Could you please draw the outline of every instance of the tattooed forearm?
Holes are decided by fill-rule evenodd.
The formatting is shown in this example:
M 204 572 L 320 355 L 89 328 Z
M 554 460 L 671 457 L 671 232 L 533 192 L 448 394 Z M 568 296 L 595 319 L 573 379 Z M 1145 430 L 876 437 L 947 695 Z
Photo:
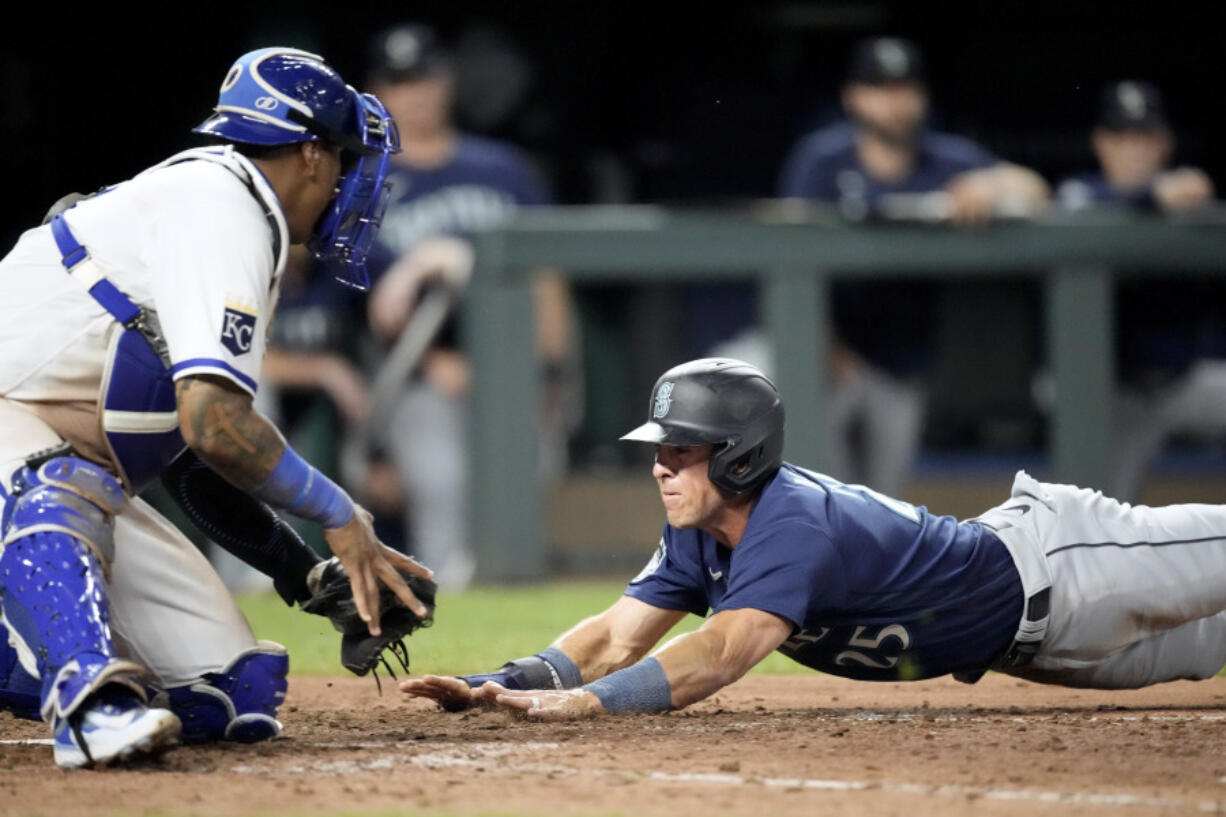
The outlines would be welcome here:
M 249 490 L 261 484 L 273 470 L 285 449 L 285 442 L 276 428 L 253 408 L 250 396 L 223 378 L 204 376 L 189 376 L 176 381 L 176 391 L 181 429 L 186 443 L 213 470 L 241 489 Z

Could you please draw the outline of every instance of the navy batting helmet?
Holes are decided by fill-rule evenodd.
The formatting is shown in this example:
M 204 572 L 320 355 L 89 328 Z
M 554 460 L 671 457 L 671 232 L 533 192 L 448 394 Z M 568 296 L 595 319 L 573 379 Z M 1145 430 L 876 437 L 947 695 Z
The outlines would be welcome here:
M 716 447 L 707 470 L 712 484 L 735 494 L 743 494 L 758 487 L 778 470 L 782 462 L 784 411 L 777 389 L 761 370 L 745 362 L 729 358 L 707 358 L 688 362 L 669 369 L 657 381 L 652 392 L 647 422 L 622 437 L 626 440 L 680 446 L 712 444 Z

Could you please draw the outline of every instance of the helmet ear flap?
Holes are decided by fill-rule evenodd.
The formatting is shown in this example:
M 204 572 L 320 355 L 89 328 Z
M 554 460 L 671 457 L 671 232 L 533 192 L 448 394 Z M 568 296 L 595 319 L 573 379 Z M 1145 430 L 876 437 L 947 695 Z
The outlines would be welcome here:
M 783 412 L 781 404 L 744 431 L 743 436 L 730 440 L 726 447 L 713 453 L 708 470 L 709 480 L 718 487 L 735 495 L 744 494 L 756 489 L 773 475 L 782 463 L 783 431 Z
M 721 449 L 712 453 L 708 470 L 708 477 L 713 484 L 728 492 L 739 495 L 755 487 L 758 475 L 753 473 L 755 461 L 760 460 L 762 445 L 747 447 L 738 441 L 732 439 Z

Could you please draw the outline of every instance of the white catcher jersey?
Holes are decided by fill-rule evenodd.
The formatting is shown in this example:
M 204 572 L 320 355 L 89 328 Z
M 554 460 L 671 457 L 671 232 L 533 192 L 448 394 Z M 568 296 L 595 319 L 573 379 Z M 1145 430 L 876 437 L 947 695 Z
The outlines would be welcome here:
M 175 378 L 204 372 L 225 377 L 255 395 L 265 339 L 289 242 L 285 219 L 273 190 L 252 162 L 226 147 L 187 151 L 65 212 L 65 219 L 78 241 L 85 246 L 108 279 L 132 300 L 156 312 L 166 339 Z M 117 326 L 111 317 L 65 269 L 48 225 L 26 231 L 0 266 L 0 396 L 29 403 L 96 401 L 105 363 L 108 333 Z

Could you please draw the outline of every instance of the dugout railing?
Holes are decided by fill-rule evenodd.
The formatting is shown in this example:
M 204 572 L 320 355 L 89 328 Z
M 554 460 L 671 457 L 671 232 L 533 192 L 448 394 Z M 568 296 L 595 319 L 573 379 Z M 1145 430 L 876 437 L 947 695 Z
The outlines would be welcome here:
M 473 506 L 471 527 L 481 580 L 512 581 L 542 578 L 546 569 L 543 490 L 538 474 L 538 378 L 529 280 L 533 269 L 561 269 L 572 283 L 741 279 L 752 270 L 760 287 L 760 316 L 775 345 L 776 381 L 788 404 L 785 457 L 805 464 L 822 462 L 829 310 L 828 283 L 833 276 L 1035 276 L 1042 286 L 1046 349 L 1056 387 L 1049 437 L 1054 479 L 1098 487 L 1108 485 L 1111 465 L 1112 277 L 1135 270 L 1162 274 L 1220 274 L 1226 271 L 1226 212 L 1214 210 L 1174 219 L 1101 212 L 1001 222 L 970 230 L 919 224 L 846 225 L 818 219 L 628 206 L 540 208 L 526 211 L 511 223 L 476 235 L 478 270 L 463 303 L 465 340 L 474 366 L 470 412 Z

